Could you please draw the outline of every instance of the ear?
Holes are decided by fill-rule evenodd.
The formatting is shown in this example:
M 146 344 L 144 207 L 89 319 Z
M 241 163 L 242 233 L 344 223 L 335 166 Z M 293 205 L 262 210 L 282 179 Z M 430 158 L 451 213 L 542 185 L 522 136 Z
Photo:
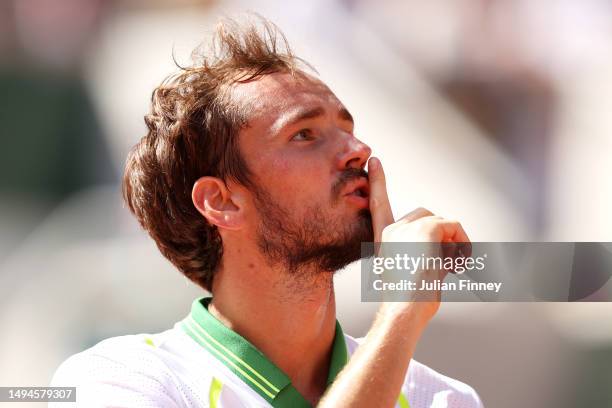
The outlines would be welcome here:
M 232 194 L 228 189 L 225 183 L 219 178 L 206 176 L 199 179 L 195 182 L 192 191 L 192 200 L 197 210 L 206 218 L 208 222 L 220 228 L 235 230 L 242 226 L 243 216 L 243 209 L 236 203 L 241 200 L 232 200 Z

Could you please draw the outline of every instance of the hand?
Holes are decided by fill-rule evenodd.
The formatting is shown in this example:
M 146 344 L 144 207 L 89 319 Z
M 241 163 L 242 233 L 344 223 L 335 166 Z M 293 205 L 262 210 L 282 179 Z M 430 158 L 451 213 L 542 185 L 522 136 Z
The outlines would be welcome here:
M 422 242 L 431 243 L 425 256 L 458 256 L 458 249 L 461 249 L 460 256 L 471 256 L 470 240 L 459 222 L 444 219 L 423 208 L 417 208 L 397 221 L 394 220 L 386 189 L 386 181 L 384 171 L 378 158 L 372 157 L 368 165 L 370 188 L 370 209 L 372 218 L 375 242 Z M 425 325 L 437 311 L 440 303 L 441 295 L 439 290 L 432 291 L 411 291 L 412 296 L 406 300 L 412 304 L 411 310 L 417 310 Z M 418 286 L 422 280 L 432 282 L 436 280 L 443 281 L 448 271 L 443 269 L 424 269 L 416 272 L 414 276 Z M 381 252 L 378 256 L 385 256 Z M 384 253 L 384 244 L 382 248 Z M 390 305 L 386 307 L 394 307 Z

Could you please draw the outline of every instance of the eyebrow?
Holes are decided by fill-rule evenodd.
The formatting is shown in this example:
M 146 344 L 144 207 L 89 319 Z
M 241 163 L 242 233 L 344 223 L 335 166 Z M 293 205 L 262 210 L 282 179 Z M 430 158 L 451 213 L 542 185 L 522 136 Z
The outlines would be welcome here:
M 319 117 L 324 115 L 325 111 L 323 107 L 317 107 L 309 109 L 301 109 L 284 117 L 279 118 L 273 126 L 275 128 L 279 130 L 289 126 L 294 125 L 302 121 Z M 338 112 L 338 116 L 341 120 L 348 121 L 352 124 L 354 124 L 354 118 L 346 108 L 342 107 Z

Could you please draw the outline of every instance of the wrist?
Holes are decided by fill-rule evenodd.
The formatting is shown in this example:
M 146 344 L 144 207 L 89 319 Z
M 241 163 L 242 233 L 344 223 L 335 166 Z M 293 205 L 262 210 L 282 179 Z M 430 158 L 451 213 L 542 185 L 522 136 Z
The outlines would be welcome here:
M 437 302 L 420 302 L 387 302 L 382 304 L 379 310 L 379 318 L 383 321 L 387 321 L 394 325 L 400 325 L 414 331 L 415 330 L 420 331 L 424 330 L 439 305 Z

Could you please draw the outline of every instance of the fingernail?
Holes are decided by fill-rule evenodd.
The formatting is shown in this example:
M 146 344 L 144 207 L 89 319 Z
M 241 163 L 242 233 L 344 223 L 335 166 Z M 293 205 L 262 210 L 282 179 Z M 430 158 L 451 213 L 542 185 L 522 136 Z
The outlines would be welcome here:
M 380 163 L 379 159 L 375 157 L 371 157 L 368 163 L 368 168 L 371 172 L 371 170 L 376 170 L 380 167 Z

